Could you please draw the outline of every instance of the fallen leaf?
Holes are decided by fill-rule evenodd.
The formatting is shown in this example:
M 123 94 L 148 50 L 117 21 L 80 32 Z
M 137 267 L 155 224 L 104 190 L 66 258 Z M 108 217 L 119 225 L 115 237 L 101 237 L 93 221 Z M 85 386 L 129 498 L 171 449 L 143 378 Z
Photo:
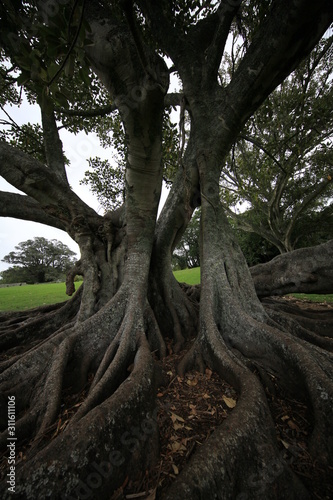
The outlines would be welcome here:
M 187 379 L 186 382 L 189 386 L 196 386 L 198 384 L 198 380 L 196 379 L 192 379 L 194 380 Z
M 299 431 L 300 431 L 299 427 L 291 420 L 290 420 L 287 422 L 289 427 L 294 430 Z
M 178 475 L 179 474 L 179 470 L 177 466 L 175 464 L 171 464 L 175 475 Z
M 204 394 L 202 397 L 205 399 L 210 399 L 210 396 L 208 394 Z
M 189 406 L 191 410 L 191 414 L 193 415 L 197 415 L 196 406 L 192 404 L 189 405 Z
M 176 441 L 171 444 L 168 445 L 168 448 L 175 452 L 182 451 L 186 451 L 186 448 L 181 442 L 177 441 Z
M 213 372 L 208 368 L 206 368 L 205 372 L 207 379 L 210 379 Z
M 163 392 L 162 394 L 161 392 L 157 394 L 157 396 L 158 398 L 163 397 Z
M 175 414 L 176 413 L 171 413 L 171 418 L 173 422 L 176 422 L 177 420 L 181 422 L 185 422 L 185 420 L 181 417 Z
M 284 416 L 280 418 L 282 419 L 280 420 L 284 421 L 289 419 L 290 417 L 287 415 Z
M 285 448 L 288 449 L 289 448 L 289 444 L 286 442 L 282 440 L 281 441 L 282 443 Z
M 230 408 L 234 408 L 236 405 L 236 401 L 233 399 L 223 395 L 222 398 L 226 405 Z
M 174 422 L 173 426 L 174 428 L 174 430 L 178 430 L 184 427 L 184 425 L 180 423 Z

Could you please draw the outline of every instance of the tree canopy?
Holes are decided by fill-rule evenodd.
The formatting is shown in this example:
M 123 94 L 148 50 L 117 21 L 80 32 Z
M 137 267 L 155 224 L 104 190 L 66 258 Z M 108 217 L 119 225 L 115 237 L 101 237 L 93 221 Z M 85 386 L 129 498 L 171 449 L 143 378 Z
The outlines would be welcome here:
M 0 140 L 0 175 L 21 193 L 0 193 L 0 215 L 44 223 L 64 230 L 80 245 L 81 257 L 67 276 L 67 293 L 72 294 L 74 274 L 84 275 L 84 285 L 67 303 L 38 311 L 2 315 L 0 345 L 1 422 L 0 447 L 7 451 L 8 437 L 7 405 L 14 397 L 17 411 L 15 429 L 17 460 L 13 482 L 1 481 L 2 498 L 11 498 L 13 492 L 24 498 L 76 498 L 138 493 L 148 476 L 156 479 L 151 493 L 167 499 L 224 498 L 309 498 L 314 485 L 298 475 L 277 437 L 271 401 L 295 398 L 312 417 L 305 450 L 319 466 L 320 484 L 326 487 L 332 460 L 332 339 L 311 329 L 311 321 L 305 323 L 259 301 L 252 278 L 220 199 L 220 178 L 231 149 L 254 112 L 315 47 L 333 22 L 332 0 L 247 0 L 193 1 L 109 0 L 5 1 L 0 2 L 1 30 L 0 35 L 2 104 L 20 104 L 23 94 L 41 110 L 41 128 L 27 124 L 30 139 L 25 140 L 6 114 L 8 127 Z M 163 422 L 177 422 L 172 404 L 157 411 L 157 396 L 172 386 L 166 360 L 171 352 L 177 355 L 179 381 L 189 372 L 213 373 L 237 395 L 232 411 L 199 448 L 187 448 L 189 461 L 169 483 L 153 472 L 166 453 L 158 451 Z M 115 134 L 115 113 L 119 113 L 119 134 L 123 134 L 125 193 L 123 205 L 99 215 L 73 192 L 67 178 L 67 161 L 58 130 L 96 132 L 103 139 Z M 199 205 L 201 282 L 200 301 L 194 291 L 177 283 L 171 271 L 172 254 Z M 165 109 L 178 106 L 181 120 L 177 158 L 170 158 L 174 173 L 168 198 L 157 220 L 167 146 L 165 131 Z M 230 35 L 242 38 L 241 56 L 227 82 L 219 73 Z M 181 92 L 169 92 L 171 74 L 179 77 Z M 300 279 L 303 272 L 301 263 L 293 270 Z M 316 268 L 312 269 L 311 280 L 316 280 Z M 187 116 L 188 131 L 183 125 Z
M 67 271 L 75 264 L 73 258 L 76 254 L 60 241 L 54 240 L 50 241 L 43 237 L 36 237 L 32 240 L 28 240 L 20 243 L 16 246 L 14 251 L 3 257 L 2 261 L 14 265 L 14 266 L 2 272 L 2 277 L 3 281 L 12 283 L 23 281 L 40 283 L 57 279 L 64 276 Z
M 332 237 L 332 200 L 333 186 L 332 181 L 333 150 L 331 141 L 333 120 L 331 111 L 332 91 L 331 79 L 333 60 L 333 37 L 329 36 L 321 41 L 302 64 L 268 97 L 247 123 L 232 151 L 225 168 L 222 172 L 222 200 L 239 228 L 255 232 L 275 245 L 281 252 L 290 251 L 299 245 L 308 246 L 324 240 Z M 246 208 L 237 213 L 238 203 L 245 204 Z

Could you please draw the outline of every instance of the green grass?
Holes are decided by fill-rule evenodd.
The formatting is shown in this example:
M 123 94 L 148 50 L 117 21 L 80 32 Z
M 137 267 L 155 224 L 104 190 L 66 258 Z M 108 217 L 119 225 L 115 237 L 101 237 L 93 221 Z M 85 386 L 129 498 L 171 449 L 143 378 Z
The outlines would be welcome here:
M 313 294 L 297 293 L 293 293 L 289 295 L 298 299 L 307 300 L 315 302 L 319 302 L 323 303 L 324 302 L 333 303 L 333 294 Z
M 0 311 L 14 311 L 30 309 L 44 305 L 52 304 L 64 301 L 69 298 L 65 292 L 65 283 L 47 283 L 45 284 L 40 284 L 19 286 L 0 288 Z M 81 283 L 79 282 L 75 284 L 76 291 Z
M 50 283 L 48 284 L 42 284 L 18 286 L 12 287 L 0 288 L 0 311 L 14 311 L 30 309 L 43 305 L 51 304 L 64 301 L 69 298 L 65 293 L 65 283 Z M 192 285 L 200 283 L 200 267 L 173 272 L 176 278 L 180 282 L 185 282 Z M 291 294 L 294 298 L 309 300 L 316 302 L 328 302 L 333 303 L 333 294 L 320 295 L 316 294 L 304 294 Z M 75 283 L 77 290 L 82 282 Z
M 184 282 L 193 285 L 200 283 L 200 267 L 196 267 L 198 268 L 185 269 L 185 270 L 174 271 L 174 275 L 176 278 L 178 282 Z

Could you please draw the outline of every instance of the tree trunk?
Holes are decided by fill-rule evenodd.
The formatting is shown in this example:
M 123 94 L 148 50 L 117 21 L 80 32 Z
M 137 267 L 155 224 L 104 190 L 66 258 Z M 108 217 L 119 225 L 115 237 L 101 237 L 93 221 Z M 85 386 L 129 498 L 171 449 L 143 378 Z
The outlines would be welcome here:
M 332 267 L 333 249 L 333 239 L 328 242 L 314 247 L 303 248 L 277 256 L 267 263 L 257 265 L 250 268 L 250 270 L 258 296 L 263 297 L 274 295 L 284 295 L 290 293 L 309 293 L 326 294 L 333 293 L 333 271 Z

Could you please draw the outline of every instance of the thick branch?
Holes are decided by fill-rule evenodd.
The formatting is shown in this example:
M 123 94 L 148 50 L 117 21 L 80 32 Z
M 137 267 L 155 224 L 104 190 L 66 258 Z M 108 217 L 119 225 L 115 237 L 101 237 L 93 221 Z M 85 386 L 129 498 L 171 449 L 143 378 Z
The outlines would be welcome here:
M 66 231 L 74 237 L 73 233 L 82 230 L 90 224 L 94 225 L 99 224 L 99 216 L 74 193 L 68 186 L 66 187 L 56 174 L 47 167 L 37 160 L 16 148 L 9 145 L 5 141 L 0 141 L 0 175 L 4 177 L 10 184 L 34 199 L 52 216 L 59 218 L 61 224 L 66 225 Z
M 312 2 L 308 0 L 297 1 L 282 0 L 272 4 L 271 13 L 262 24 L 252 42 L 227 89 L 229 102 L 236 102 L 240 114 L 239 119 L 244 123 L 247 119 L 280 82 L 294 70 L 302 59 L 307 56 L 331 24 L 333 17 L 333 4 L 327 0 L 321 0 L 317 2 Z M 263 40 L 267 42 L 263 48 Z
M 42 123 L 43 129 L 43 133 L 47 163 L 50 169 L 56 173 L 63 182 L 68 183 L 65 167 L 64 156 L 63 154 L 62 143 L 60 139 L 58 130 L 53 110 L 46 110 L 41 108 Z
M 259 297 L 263 297 L 273 295 L 281 295 L 298 292 L 305 293 L 333 293 L 333 240 L 324 244 L 312 247 L 304 248 L 280 255 L 276 257 L 269 262 L 264 264 L 258 264 L 250 269 L 257 293 Z
M 10 217 L 18 219 L 31 221 L 43 224 L 63 230 L 65 230 L 65 228 L 61 221 L 56 218 L 51 216 L 44 212 L 36 201 L 28 196 L 7 192 L 1 192 L 0 197 L 0 217 Z
M 190 43 L 200 50 L 197 55 L 201 57 L 202 72 L 206 79 L 206 84 L 216 81 L 217 76 L 232 21 L 240 6 L 240 2 L 231 2 L 226 0 L 222 0 L 217 12 L 203 19 L 199 20 L 197 24 L 189 31 Z M 182 50 L 178 50 L 179 54 L 182 54 Z

